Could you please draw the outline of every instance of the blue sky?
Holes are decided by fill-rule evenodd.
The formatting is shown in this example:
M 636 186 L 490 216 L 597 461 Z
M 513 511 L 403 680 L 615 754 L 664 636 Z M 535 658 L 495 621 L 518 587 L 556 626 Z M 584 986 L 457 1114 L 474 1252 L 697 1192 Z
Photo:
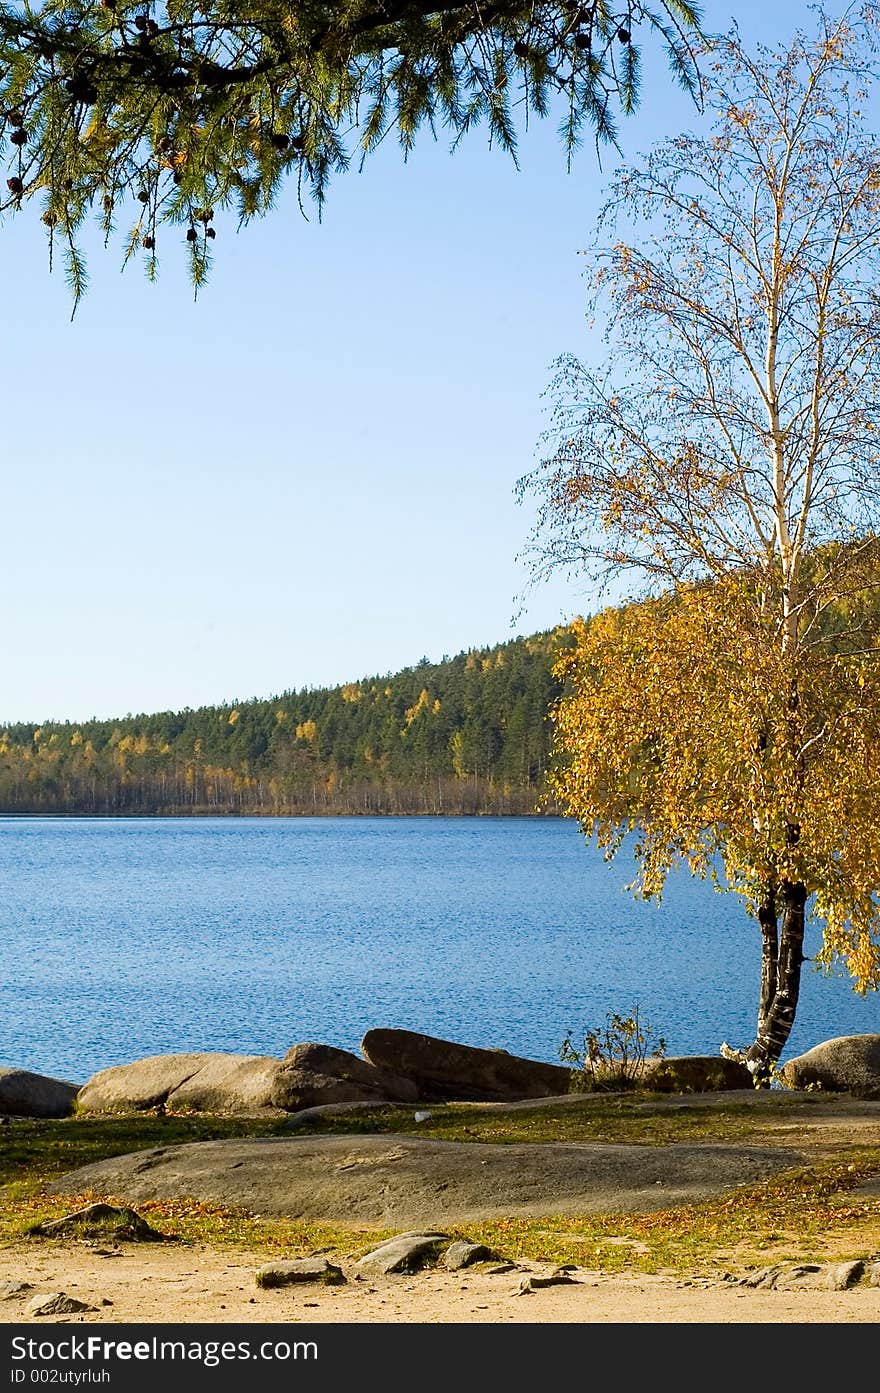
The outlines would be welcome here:
M 390 142 L 357 173 L 335 180 L 322 222 L 302 220 L 291 195 L 265 222 L 240 233 L 220 223 L 212 279 L 195 304 L 171 233 L 157 286 L 148 285 L 137 266 L 120 273 L 119 247 L 90 252 L 91 287 L 72 324 L 64 275 L 47 271 L 46 247 L 34 215 L 8 220 L 0 230 L 2 434 L 3 580 L 0 722 L 105 716 L 197 705 L 344 681 L 552 626 L 594 606 L 589 591 L 561 579 L 525 594 L 529 569 L 520 560 L 532 515 L 514 502 L 514 483 L 536 463 L 553 360 L 565 351 L 588 353 L 581 258 L 617 156 L 584 146 L 569 173 L 552 123 L 535 123 L 522 141 L 519 171 L 477 131 L 454 155 L 425 137 L 406 166 Z M 620 131 L 624 159 L 698 119 L 658 62 L 647 73 L 641 112 Z M 812 19 L 804 3 L 705 2 L 706 28 L 725 30 L 735 14 L 743 36 L 773 43 Z

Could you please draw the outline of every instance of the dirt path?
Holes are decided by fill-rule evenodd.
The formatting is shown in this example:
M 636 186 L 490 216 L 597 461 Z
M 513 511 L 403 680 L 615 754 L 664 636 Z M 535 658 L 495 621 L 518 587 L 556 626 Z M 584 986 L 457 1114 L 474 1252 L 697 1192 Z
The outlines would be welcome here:
M 36 1291 L 63 1291 L 98 1308 L 79 1315 L 51 1318 L 76 1323 L 167 1322 L 524 1323 L 880 1323 L 880 1289 L 859 1286 L 845 1292 L 749 1290 L 724 1281 L 636 1275 L 614 1276 L 575 1268 L 576 1285 L 543 1288 L 525 1296 L 517 1293 L 524 1275 L 550 1271 L 539 1264 L 522 1262 L 512 1271 L 494 1274 L 473 1269 L 460 1274 L 430 1269 L 417 1275 L 353 1280 L 341 1287 L 309 1286 L 264 1290 L 255 1286 L 254 1274 L 266 1256 L 244 1250 L 222 1252 L 197 1245 L 164 1250 L 126 1245 L 120 1256 L 106 1257 L 79 1244 L 52 1244 L 33 1251 L 0 1250 L 0 1281 L 29 1281 Z M 0 1301 L 0 1323 L 24 1322 L 24 1300 Z

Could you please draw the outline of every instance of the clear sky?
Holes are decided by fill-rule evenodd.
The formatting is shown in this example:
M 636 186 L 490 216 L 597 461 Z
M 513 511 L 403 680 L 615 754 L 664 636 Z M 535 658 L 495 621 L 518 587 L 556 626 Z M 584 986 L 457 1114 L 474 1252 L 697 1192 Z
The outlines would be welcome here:
M 553 360 L 563 351 L 589 352 L 580 257 L 618 157 L 584 146 L 569 173 L 553 123 L 534 123 L 522 142 L 520 171 L 477 130 L 454 155 L 425 135 L 407 165 L 390 141 L 364 168 L 334 181 L 322 224 L 302 219 L 291 196 L 263 223 L 239 233 L 219 222 L 214 272 L 196 304 L 171 231 L 158 285 L 150 286 L 137 266 L 120 273 L 120 246 L 90 253 L 91 287 L 73 322 L 63 273 L 48 274 L 45 242 L 35 214 L 8 220 L 0 230 L 3 573 L 0 721 L 75 719 L 199 705 L 354 679 L 541 629 L 595 607 L 589 592 L 561 579 L 525 595 L 529 571 L 520 560 L 532 515 L 514 500 L 514 483 L 537 462 Z M 624 159 L 698 119 L 658 62 L 647 72 L 641 112 L 620 131 Z M 735 15 L 743 36 L 772 43 L 813 22 L 804 0 L 704 0 L 706 28 L 723 31 Z

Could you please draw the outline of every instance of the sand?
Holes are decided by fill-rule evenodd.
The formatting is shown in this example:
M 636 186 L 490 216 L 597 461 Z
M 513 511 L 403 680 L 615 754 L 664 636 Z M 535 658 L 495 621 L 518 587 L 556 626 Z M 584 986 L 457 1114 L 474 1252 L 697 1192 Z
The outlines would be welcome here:
M 116 1249 L 95 1249 L 76 1242 L 51 1242 L 32 1248 L 0 1250 L 0 1281 L 28 1281 L 34 1288 L 21 1299 L 0 1301 L 0 1322 L 40 1324 L 40 1319 L 25 1316 L 25 1302 L 38 1291 L 62 1291 L 97 1308 L 80 1314 L 51 1318 L 54 1323 L 175 1323 L 549 1323 L 875 1323 L 880 1321 L 880 1289 L 861 1285 L 844 1292 L 804 1290 L 750 1290 L 720 1278 L 604 1274 L 584 1268 L 573 1269 L 574 1284 L 519 1294 L 519 1287 L 526 1274 L 547 1274 L 553 1269 L 535 1262 L 521 1262 L 511 1271 L 492 1273 L 481 1267 L 454 1274 L 435 1268 L 410 1276 L 354 1279 L 350 1266 L 345 1286 L 307 1285 L 266 1290 L 256 1287 L 255 1271 L 267 1261 L 264 1253 L 182 1244 L 159 1249 L 152 1245 L 125 1244 Z

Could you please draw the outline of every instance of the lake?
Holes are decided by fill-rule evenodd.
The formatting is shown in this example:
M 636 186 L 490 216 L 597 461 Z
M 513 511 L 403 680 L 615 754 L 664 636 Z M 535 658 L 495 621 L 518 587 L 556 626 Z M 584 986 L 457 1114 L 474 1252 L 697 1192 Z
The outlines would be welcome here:
M 554 1061 L 567 1030 L 603 1024 L 607 1011 L 627 1012 L 635 1003 L 672 1054 L 717 1053 L 722 1038 L 736 1045 L 751 1042 L 759 982 L 760 934 L 737 898 L 676 872 L 660 907 L 636 901 L 625 888 L 633 867 L 623 853 L 609 865 L 566 819 L 518 818 L 112 819 L 0 818 L 0 1063 L 81 1081 L 100 1068 L 152 1054 L 197 1050 L 283 1055 L 294 1042 L 314 1040 L 354 1050 L 369 1027 L 402 1027 Z M 807 962 L 789 1056 L 833 1035 L 880 1031 L 878 996 L 859 999 L 844 980 L 820 976 Z M 811 931 L 805 952 L 815 952 L 819 934 Z

